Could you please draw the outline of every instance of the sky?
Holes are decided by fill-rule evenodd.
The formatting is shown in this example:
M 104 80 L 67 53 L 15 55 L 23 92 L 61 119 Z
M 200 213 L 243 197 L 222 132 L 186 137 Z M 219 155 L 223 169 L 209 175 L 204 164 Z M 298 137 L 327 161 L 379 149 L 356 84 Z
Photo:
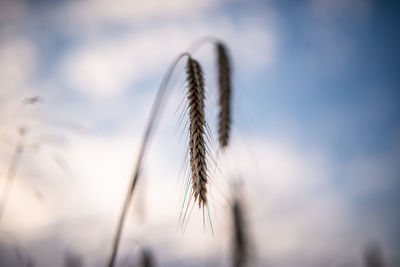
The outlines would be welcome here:
M 159 266 L 230 266 L 232 183 L 240 183 L 252 251 L 252 266 L 364 266 L 363 257 L 365 251 L 372 243 L 380 247 L 387 266 L 398 266 L 400 261 L 399 201 L 400 171 L 398 160 L 400 155 L 399 54 L 400 41 L 398 7 L 395 1 L 349 0 L 265 1 L 218 0 L 118 1 L 93 0 L 73 1 L 40 1 L 0 0 L 0 185 L 2 189 L 21 127 L 26 127 L 25 147 L 0 227 L 0 266 L 19 266 L 31 260 L 38 266 L 63 266 L 66 256 L 81 258 L 84 266 L 104 266 L 109 253 L 112 238 L 153 100 L 169 64 L 182 52 L 190 51 L 203 67 L 205 75 L 207 119 L 211 129 L 210 144 L 212 159 L 210 190 L 210 212 L 215 234 L 204 232 L 201 211 L 194 209 L 183 233 L 176 230 L 185 190 L 186 117 L 179 123 L 180 116 L 184 111 L 186 83 L 183 60 L 176 68 L 169 84 L 168 97 L 143 167 L 143 174 L 135 194 L 123 235 L 117 266 L 123 266 L 137 262 L 141 249 L 149 248 Z M 216 122 L 217 108 L 215 52 L 210 42 L 194 48 L 206 36 L 218 38 L 228 46 L 233 68 L 233 121 L 231 146 L 223 153 L 217 149 Z M 27 105 L 26 98 L 39 96 L 39 103 Z

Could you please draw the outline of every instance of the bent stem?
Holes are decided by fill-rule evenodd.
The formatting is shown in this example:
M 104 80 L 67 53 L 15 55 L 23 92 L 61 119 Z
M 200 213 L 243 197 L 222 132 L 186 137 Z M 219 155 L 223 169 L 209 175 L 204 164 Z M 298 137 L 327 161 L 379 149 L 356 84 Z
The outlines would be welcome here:
M 116 231 L 113 239 L 112 248 L 111 254 L 108 263 L 107 267 L 113 267 L 115 264 L 117 253 L 126 216 L 133 194 L 136 185 L 140 175 L 141 167 L 143 159 L 147 150 L 148 143 L 149 143 L 152 132 L 153 132 L 157 122 L 158 116 L 162 107 L 163 101 L 165 97 L 168 83 L 170 79 L 175 68 L 181 59 L 186 56 L 191 56 L 187 53 L 182 53 L 172 62 L 163 78 L 161 83 L 151 110 L 150 117 L 144 134 L 139 152 L 139 155 L 132 173 L 131 178 L 131 183 L 129 189 L 125 198 L 118 222 Z

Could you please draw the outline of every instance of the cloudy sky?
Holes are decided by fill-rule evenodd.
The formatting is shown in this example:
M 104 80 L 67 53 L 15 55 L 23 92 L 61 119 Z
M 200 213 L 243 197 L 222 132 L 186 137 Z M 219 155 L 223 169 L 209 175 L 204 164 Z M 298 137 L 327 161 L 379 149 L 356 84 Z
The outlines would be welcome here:
M 197 41 L 206 36 L 218 37 L 228 46 L 233 64 L 233 136 L 230 148 L 224 154 L 213 150 L 212 195 L 210 209 L 215 234 L 204 233 L 201 212 L 194 208 L 184 234 L 176 230 L 184 194 L 186 137 L 184 128 L 187 118 L 179 123 L 185 97 L 184 61 L 178 65 L 170 82 L 168 99 L 144 165 L 143 175 L 129 213 L 118 260 L 119 266 L 136 262 L 143 246 L 151 250 L 160 266 L 230 266 L 230 183 L 240 180 L 254 266 L 363 266 L 363 253 L 370 244 L 378 244 L 388 266 L 399 266 L 400 216 L 398 212 L 400 173 L 398 161 L 400 155 L 399 54 L 397 50 L 400 45 L 398 7 L 389 1 L 355 0 L 263 1 L 220 0 L 118 1 L 93 0 L 75 1 L 36 1 L 0 0 L 0 184 L 2 188 L 19 135 L 18 128 L 26 126 L 25 147 L 1 224 L 0 266 L 19 266 L 31 259 L 38 266 L 62 266 L 66 255 L 82 258 L 84 266 L 103 266 L 109 253 L 111 240 L 150 109 L 161 80 L 169 65 L 178 54 L 190 50 L 204 67 L 207 93 L 207 116 L 211 130 L 210 149 L 215 148 L 216 99 L 215 52 L 211 42 L 193 50 Z M 30 105 L 24 99 L 40 95 L 40 102 Z

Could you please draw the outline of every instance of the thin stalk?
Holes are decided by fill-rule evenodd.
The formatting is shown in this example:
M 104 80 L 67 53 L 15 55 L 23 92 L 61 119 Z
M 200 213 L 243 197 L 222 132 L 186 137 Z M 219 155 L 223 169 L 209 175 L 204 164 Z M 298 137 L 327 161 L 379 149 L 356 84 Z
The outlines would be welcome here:
M 191 56 L 187 53 L 182 53 L 172 62 L 163 78 L 159 88 L 154 102 L 151 111 L 148 123 L 144 134 L 136 163 L 131 176 L 131 183 L 123 204 L 113 241 L 112 246 L 111 254 L 108 263 L 107 267 L 113 267 L 115 264 L 117 253 L 126 216 L 133 194 L 136 185 L 140 175 L 141 167 L 143 159 L 147 150 L 147 147 L 157 122 L 158 116 L 162 107 L 163 101 L 165 97 L 168 83 L 170 79 L 175 68 L 181 59 L 186 56 Z
M 215 45 L 216 44 L 222 41 L 216 37 L 209 35 L 210 36 L 205 36 L 197 40 L 193 43 L 191 44 L 189 49 L 188 50 L 192 55 L 203 46 L 208 43 Z
M 24 148 L 24 138 L 26 133 L 26 129 L 25 128 L 21 128 L 20 130 L 19 139 L 15 147 L 11 160 L 7 173 L 4 180 L 4 185 L 2 191 L 0 205 L 0 224 L 1 224 L 3 216 L 5 212 L 6 207 L 9 197 L 15 178 L 16 174 L 21 158 Z

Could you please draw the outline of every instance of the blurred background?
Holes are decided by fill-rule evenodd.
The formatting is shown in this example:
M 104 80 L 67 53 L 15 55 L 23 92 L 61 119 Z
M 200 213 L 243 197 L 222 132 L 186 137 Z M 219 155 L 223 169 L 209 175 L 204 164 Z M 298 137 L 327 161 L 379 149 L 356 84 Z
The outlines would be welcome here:
M 118 256 L 117 266 L 137 266 L 143 250 L 151 251 L 155 266 L 232 266 L 231 183 L 239 183 L 252 266 L 394 266 L 400 266 L 400 215 L 398 205 L 400 198 L 400 144 L 399 65 L 400 29 L 399 9 L 395 1 L 349 0 L 260 1 L 223 0 L 115 1 L 95 0 L 49 1 L 0 0 L 0 7 L 0 218 L 0 266 L 105 266 L 117 221 L 152 103 L 163 75 L 174 58 L 204 36 L 214 36 L 224 41 L 229 49 L 233 67 L 233 122 L 231 147 L 222 155 L 215 148 L 216 172 L 212 172 L 210 212 L 215 234 L 204 232 L 201 210 L 194 209 L 183 233 L 177 229 L 184 194 L 186 134 L 178 119 L 183 110 L 180 104 L 185 98 L 184 62 L 178 66 L 170 82 L 169 98 L 143 167 L 143 172 L 130 209 Z M 208 122 L 215 140 L 216 95 L 215 50 L 209 42 L 197 50 L 193 56 L 203 65 L 206 81 Z M 371 253 L 383 261 L 380 265 L 366 265 Z M 6 186 L 10 176 L 14 177 L 11 186 Z

